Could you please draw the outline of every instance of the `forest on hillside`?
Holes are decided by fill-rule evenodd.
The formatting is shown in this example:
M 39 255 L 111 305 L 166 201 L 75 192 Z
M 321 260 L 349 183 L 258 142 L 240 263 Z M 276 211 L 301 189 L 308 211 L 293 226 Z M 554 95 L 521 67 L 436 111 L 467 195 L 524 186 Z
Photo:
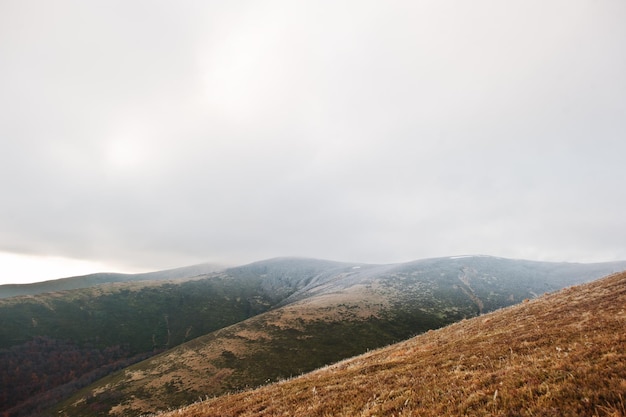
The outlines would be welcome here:
M 104 348 L 98 348 L 90 344 L 79 346 L 76 342 L 59 340 L 44 336 L 38 336 L 23 344 L 0 350 L 0 369 L 2 388 L 0 395 L 0 410 L 5 410 L 2 417 L 15 417 L 33 414 L 50 406 L 75 391 L 116 370 L 121 369 L 150 356 L 153 353 L 130 355 L 128 346 L 111 346 Z

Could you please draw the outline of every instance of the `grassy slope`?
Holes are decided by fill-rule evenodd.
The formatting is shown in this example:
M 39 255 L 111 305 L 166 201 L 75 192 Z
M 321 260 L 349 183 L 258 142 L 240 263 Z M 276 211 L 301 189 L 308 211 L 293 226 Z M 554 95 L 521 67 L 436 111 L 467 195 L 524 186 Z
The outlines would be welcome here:
M 199 403 L 163 416 L 205 417 L 252 416 L 371 416 L 380 415 L 413 416 L 469 415 L 514 416 L 558 416 L 563 415 L 626 416 L 626 282 L 626 273 L 619 273 L 592 283 L 566 289 L 554 294 L 427 333 L 401 343 L 357 357 L 297 378 L 273 384 L 256 390 L 225 396 Z
M 405 338 L 416 333 L 448 324 L 451 320 L 425 314 L 405 314 L 400 316 L 384 311 L 385 300 L 372 293 L 351 292 L 344 295 L 326 296 L 300 302 L 265 313 L 199 338 L 105 378 L 67 401 L 62 408 L 64 415 L 135 415 L 167 408 L 172 404 L 182 404 L 192 402 L 206 395 L 218 395 L 230 391 L 263 384 L 309 371 L 319 367 Z
M 0 300 L 0 412 L 8 410 L 10 416 L 28 415 L 38 409 L 51 406 L 81 388 L 113 371 L 196 337 L 243 320 L 266 310 L 271 306 L 273 297 L 266 294 L 260 281 L 240 280 L 215 274 L 212 278 L 175 283 L 167 282 L 116 283 L 85 289 L 31 296 L 17 297 Z M 66 349 L 74 353 L 63 354 Z
M 114 370 L 199 336 L 236 323 L 267 310 L 277 301 L 276 293 L 288 294 L 297 288 L 278 281 L 270 291 L 263 280 L 217 273 L 208 278 L 181 282 L 152 282 L 112 283 L 90 288 L 29 296 L 14 297 L 0 300 L 0 393 L 0 412 L 9 410 L 11 415 L 26 415 L 40 408 L 48 407 Z M 61 350 L 65 346 L 79 353 L 65 356 Z M 88 363 L 84 360 L 87 356 L 91 358 Z
M 213 396 L 293 376 L 412 336 L 478 314 L 479 310 L 487 311 L 508 305 L 567 282 L 581 282 L 581 266 L 517 261 L 492 258 L 454 259 L 435 259 L 394 266 L 364 266 L 358 269 L 343 265 L 329 276 L 318 281 L 312 280 L 306 291 L 296 293 L 292 303 L 200 338 L 108 377 L 82 391 L 61 406 L 62 414 L 72 416 L 117 414 L 131 416 L 188 403 L 206 395 Z M 239 273 L 247 279 L 260 276 L 269 284 L 278 285 L 285 273 L 300 267 L 300 261 L 290 260 L 286 269 L 283 260 L 248 265 Z M 585 266 L 586 272 L 592 274 L 595 269 Z
M 340 267 L 339 263 L 323 261 L 292 259 L 277 259 L 234 268 L 189 279 L 107 283 L 92 287 L 0 299 L 0 349 L 22 344 L 37 336 L 44 336 L 81 343 L 88 342 L 104 347 L 116 344 L 127 344 L 135 353 L 171 347 L 190 339 L 243 320 L 266 310 L 302 287 L 307 280 L 325 270 Z M 178 271 L 198 271 L 193 267 L 139 275 L 164 278 Z
M 282 259 L 248 265 L 188 280 L 108 283 L 94 287 L 0 299 L 0 407 L 0 412 L 10 411 L 9 415 L 24 415 L 49 406 L 112 371 L 194 338 L 233 324 L 265 311 L 301 287 L 307 280 L 323 271 L 341 266 L 339 263 L 310 260 Z M 61 351 L 67 347 L 77 354 L 65 355 Z M 179 270 L 163 272 L 160 277 Z
M 240 321 L 270 308 L 270 298 L 263 295 L 260 282 L 236 281 L 220 275 L 206 279 L 177 283 L 167 282 L 115 283 L 92 288 L 29 296 L 16 297 L 0 300 L 0 348 L 5 348 L 23 343 L 36 336 L 45 336 L 63 340 L 71 340 L 79 344 L 88 342 L 102 348 L 119 344 L 128 345 L 133 353 L 145 352 L 174 346 L 192 338 Z

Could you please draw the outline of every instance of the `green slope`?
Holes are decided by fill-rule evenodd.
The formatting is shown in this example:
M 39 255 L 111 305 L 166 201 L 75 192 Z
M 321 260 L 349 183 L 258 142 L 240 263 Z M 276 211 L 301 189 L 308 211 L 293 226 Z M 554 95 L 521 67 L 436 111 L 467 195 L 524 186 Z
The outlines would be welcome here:
M 265 271 L 255 264 L 182 282 L 148 282 L 112 283 L 87 288 L 28 296 L 14 297 L 0 300 L 0 366 L 3 376 L 0 392 L 0 410 L 15 413 L 35 410 L 51 404 L 75 390 L 115 369 L 210 332 L 244 320 L 268 309 L 298 289 L 311 277 L 328 268 L 335 267 L 336 263 L 308 261 L 288 270 L 297 271 L 288 276 L 284 268 L 291 260 L 281 267 Z M 63 355 L 63 351 L 71 351 L 77 354 Z
M 305 274 L 291 274 L 292 268 L 302 269 L 301 260 L 275 260 L 255 264 L 232 273 L 250 280 L 260 277 L 267 288 L 286 288 L 277 284 L 291 281 L 295 275 L 308 277 L 282 295 L 287 297 L 275 308 L 241 322 L 198 338 L 110 376 L 85 389 L 54 410 L 54 414 L 69 416 L 106 415 L 134 416 L 188 403 L 200 397 L 212 396 L 292 376 L 463 319 L 519 302 L 546 292 L 596 278 L 626 267 L 625 263 L 605 264 L 561 264 L 520 261 L 487 257 L 432 259 L 397 265 L 336 265 L 328 269 L 307 270 Z
M 289 380 L 256 389 L 210 399 L 160 415 L 164 417 L 223 417 L 302 416 L 315 417 L 338 416 L 418 416 L 423 417 L 456 416 L 574 416 L 622 417 L 626 415 L 625 391 L 626 365 L 626 273 L 618 273 L 588 284 L 572 287 L 480 317 L 460 322 Z

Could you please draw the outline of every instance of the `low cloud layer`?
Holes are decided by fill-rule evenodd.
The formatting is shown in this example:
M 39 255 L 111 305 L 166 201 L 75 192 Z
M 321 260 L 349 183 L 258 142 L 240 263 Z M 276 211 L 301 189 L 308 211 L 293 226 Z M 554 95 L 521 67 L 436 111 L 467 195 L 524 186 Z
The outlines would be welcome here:
M 0 182 L 3 196 L 0 208 L 0 251 L 91 260 L 133 268 L 156 269 L 204 261 L 242 262 L 275 256 L 292 255 L 370 262 L 396 262 L 427 257 L 474 253 L 536 259 L 582 261 L 626 259 L 626 194 L 624 190 L 626 140 L 626 3 L 620 0 L 495 1 L 261 1 L 223 2 L 107 1 L 8 1 L 0 4 Z

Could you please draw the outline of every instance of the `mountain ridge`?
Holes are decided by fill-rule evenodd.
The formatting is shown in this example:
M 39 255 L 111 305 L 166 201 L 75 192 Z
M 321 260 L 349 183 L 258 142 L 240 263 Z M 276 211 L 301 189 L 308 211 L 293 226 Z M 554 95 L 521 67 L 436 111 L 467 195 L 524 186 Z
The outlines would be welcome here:
M 423 259 L 405 263 L 377 265 L 293 257 L 274 258 L 198 275 L 185 268 L 170 270 L 157 281 L 136 280 L 104 283 L 87 287 L 0 299 L 0 368 L 5 370 L 0 388 L 0 410 L 11 416 L 59 415 L 58 410 L 69 416 L 139 415 L 194 401 L 198 395 L 219 395 L 302 373 L 437 328 L 558 289 L 625 269 L 626 262 L 587 264 L 539 262 L 484 256 L 458 256 Z M 44 411 L 68 396 L 74 397 L 50 410 Z M 170 271 L 186 271 L 187 276 L 178 277 Z M 196 370 L 190 363 L 200 364 Z
M 262 313 L 195 339 L 103 379 L 65 402 L 54 414 L 71 416 L 92 415 L 140 415 L 192 401 L 199 396 L 222 394 L 296 375 L 439 327 L 519 302 L 563 287 L 597 278 L 618 269 L 625 269 L 626 263 L 594 264 L 549 263 L 480 256 L 474 257 L 425 259 L 403 264 L 376 265 L 282 258 L 262 261 L 222 271 L 223 279 L 255 277 L 265 284 L 264 289 L 281 289 L 284 300 L 275 297 L 273 307 Z
M 253 390 L 212 398 L 174 411 L 157 414 L 162 417 L 256 417 L 285 415 L 318 416 L 336 415 L 371 417 L 378 415 L 410 416 L 469 415 L 509 416 L 514 415 L 552 416 L 558 415 L 626 416 L 626 336 L 623 330 L 626 324 L 626 271 L 591 282 L 572 287 L 478 317 L 455 323 L 396 344 L 330 365 L 299 377 L 287 379 Z
M 118 282 L 147 281 L 157 281 L 190 278 L 221 270 L 225 268 L 216 264 L 206 263 L 202 263 L 188 266 L 157 271 L 133 274 L 101 272 L 97 273 L 55 279 L 32 283 L 22 284 L 6 284 L 0 285 L 0 299 L 17 296 L 42 294 L 43 293 L 69 290 L 87 288 L 103 284 Z

